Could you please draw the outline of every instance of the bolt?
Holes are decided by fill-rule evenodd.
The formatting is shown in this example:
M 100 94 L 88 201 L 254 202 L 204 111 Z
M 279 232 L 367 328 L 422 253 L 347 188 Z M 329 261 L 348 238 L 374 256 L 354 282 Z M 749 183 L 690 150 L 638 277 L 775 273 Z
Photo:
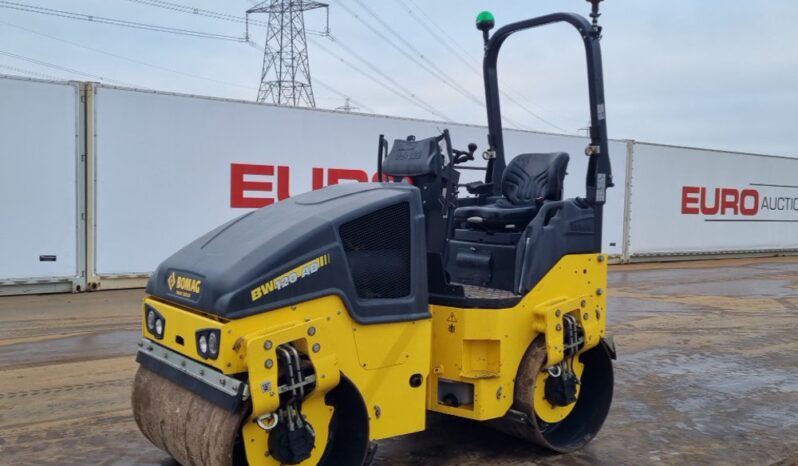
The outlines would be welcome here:
M 602 288 L 598 288 L 596 291 L 596 294 L 599 296 L 603 295 L 604 291 Z
M 152 350 L 154 349 L 152 345 L 150 345 L 146 348 L 150 351 L 154 351 Z
M 555 327 L 557 331 L 561 331 L 562 329 L 561 323 L 560 325 L 559 323 L 555 325 L 557 326 Z
M 320 347 L 321 348 L 319 343 L 315 343 L 312 348 L 312 349 L 314 353 L 318 353 L 320 351 Z
M 292 305 L 291 308 L 292 310 L 296 310 L 297 306 L 296 305 Z
M 599 255 L 597 258 L 598 262 L 600 263 L 604 261 L 604 255 Z
M 204 369 L 200 369 L 199 371 L 199 375 L 202 376 L 206 375 L 205 374 L 205 373 Z
M 307 332 L 309 336 L 314 336 L 316 332 L 316 328 L 314 326 L 310 326 L 312 327 L 309 327 Z
M 166 352 L 164 352 L 164 358 L 167 359 L 168 359 L 168 353 Z
M 266 340 L 264 343 L 264 349 L 269 350 L 272 348 L 272 341 L 270 340 Z
M 379 405 L 375 405 L 374 408 L 375 413 L 375 417 L 379 419 L 381 415 L 381 408 Z
M 181 360 L 181 365 L 182 367 L 186 367 L 186 362 L 184 359 L 182 362 Z
M 502 398 L 502 395 L 503 391 L 501 385 L 497 390 L 496 394 L 496 398 L 497 400 Z
M 562 316 L 561 315 L 561 310 L 559 309 L 558 308 L 555 312 L 555 316 L 558 317 Z
M 588 320 L 589 316 L 589 314 L 588 313 L 584 313 L 583 316 L 583 320 Z
M 582 306 L 580 307 L 585 307 L 587 303 L 586 304 L 586 300 L 582 300 L 580 304 Z
M 143 347 L 143 342 L 141 341 L 139 341 L 138 344 L 139 347 Z
M 226 380 L 224 378 L 220 378 L 220 383 L 223 387 L 224 386 L 226 385 Z
M 596 309 L 595 314 L 596 314 L 596 318 L 599 320 L 601 315 L 600 310 Z
M 265 366 L 268 370 L 269 369 L 273 367 L 273 360 L 271 359 L 267 359 L 265 362 Z

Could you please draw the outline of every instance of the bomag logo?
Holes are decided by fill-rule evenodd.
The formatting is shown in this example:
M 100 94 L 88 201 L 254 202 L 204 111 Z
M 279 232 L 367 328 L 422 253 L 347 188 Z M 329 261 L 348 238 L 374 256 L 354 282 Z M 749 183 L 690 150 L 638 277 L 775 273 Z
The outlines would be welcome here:
M 251 290 L 251 300 L 254 302 L 271 293 L 288 287 L 302 279 L 315 273 L 330 262 L 330 255 L 326 254 L 304 263 L 289 271 L 256 287 Z
M 187 298 L 194 298 L 201 293 L 201 286 L 202 282 L 200 279 L 181 275 L 174 271 L 167 277 L 167 284 L 170 292 L 174 293 L 175 295 Z

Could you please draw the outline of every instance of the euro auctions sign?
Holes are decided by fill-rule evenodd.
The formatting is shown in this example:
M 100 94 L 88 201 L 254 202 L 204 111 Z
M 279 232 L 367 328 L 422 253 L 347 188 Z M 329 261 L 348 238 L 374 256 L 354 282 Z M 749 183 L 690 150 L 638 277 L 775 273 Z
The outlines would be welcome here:
M 798 185 L 777 185 L 761 183 L 751 183 L 749 188 L 709 188 L 705 186 L 682 186 L 682 197 L 681 208 L 682 215 L 703 215 L 705 222 L 798 222 Z
M 654 256 L 664 254 L 694 254 L 726 252 L 784 251 L 798 249 L 798 159 L 734 153 L 640 143 L 635 143 L 633 147 L 628 243 L 629 256 Z
M 798 185 L 779 185 L 760 183 L 751 183 L 749 187 L 743 188 L 711 188 L 703 186 L 683 186 L 681 198 L 681 214 L 686 215 L 701 215 L 707 217 L 703 221 L 776 222 L 798 222 Z

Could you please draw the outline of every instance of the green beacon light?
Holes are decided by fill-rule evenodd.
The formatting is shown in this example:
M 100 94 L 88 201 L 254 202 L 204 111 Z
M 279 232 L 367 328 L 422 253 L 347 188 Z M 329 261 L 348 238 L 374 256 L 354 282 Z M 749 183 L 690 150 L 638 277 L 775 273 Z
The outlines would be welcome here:
M 478 30 L 482 31 L 483 35 L 483 38 L 486 48 L 489 37 L 488 36 L 489 31 L 493 28 L 495 24 L 495 20 L 493 14 L 488 11 L 483 11 L 478 14 L 476 21 L 476 26 Z

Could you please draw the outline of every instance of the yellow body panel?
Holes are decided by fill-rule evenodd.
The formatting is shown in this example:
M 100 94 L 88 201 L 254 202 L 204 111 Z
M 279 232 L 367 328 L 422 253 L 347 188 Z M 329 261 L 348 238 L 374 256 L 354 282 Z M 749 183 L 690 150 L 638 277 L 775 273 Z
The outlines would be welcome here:
M 323 453 L 333 409 L 324 402 L 325 394 L 338 384 L 341 373 L 352 381 L 362 396 L 369 414 L 369 437 L 375 440 L 424 430 L 426 410 L 479 420 L 496 419 L 506 414 L 512 404 L 515 379 L 520 362 L 531 342 L 540 335 L 546 335 L 547 367 L 563 360 L 563 316 L 571 313 L 582 326 L 586 335 L 583 351 L 598 345 L 605 331 L 607 267 L 605 254 L 566 255 L 515 307 L 501 309 L 459 308 L 431 304 L 432 319 L 397 323 L 362 325 L 353 320 L 338 296 L 328 296 L 240 319 L 226 320 L 173 305 L 155 298 L 146 298 L 145 304 L 156 309 L 166 320 L 164 339 L 157 340 L 143 324 L 144 335 L 164 346 L 213 367 L 226 374 L 248 373 L 253 412 L 244 424 L 243 433 L 248 460 L 252 466 L 278 464 L 268 453 L 268 434 L 254 422 L 256 417 L 276 411 L 280 402 L 277 392 L 277 346 L 291 342 L 310 358 L 317 376 L 317 388 L 302 404 L 303 413 L 316 429 L 316 448 L 305 464 L 315 464 Z M 473 403 L 452 407 L 439 402 L 438 385 L 440 380 L 467 383 L 473 386 Z M 197 353 L 195 331 L 210 328 L 220 329 L 220 354 L 216 360 L 205 360 Z M 572 407 L 553 408 L 542 415 L 550 419 L 565 417 Z M 426 383 L 413 389 L 409 382 L 413 374 L 420 374 Z M 577 372 L 581 372 L 582 366 L 577 362 Z
M 607 263 L 605 255 L 580 254 L 563 257 L 515 307 L 500 309 L 464 309 L 445 306 L 432 305 L 432 368 L 428 385 L 428 410 L 479 420 L 487 420 L 503 416 L 512 405 L 515 377 L 522 357 L 533 340 L 542 333 L 546 336 L 548 367 L 563 360 L 563 316 L 571 313 L 584 328 L 586 342 L 582 352 L 596 346 L 605 332 Z M 439 401 L 438 380 L 461 382 L 473 385 L 474 402 L 456 407 L 446 405 Z
M 426 394 L 423 383 L 420 387 L 411 387 L 409 381 L 412 375 L 420 374 L 426 381 L 430 365 L 431 323 L 429 319 L 416 321 L 368 325 L 361 325 L 352 319 L 341 299 L 336 296 L 328 296 L 236 320 L 218 319 L 153 298 L 145 298 L 145 304 L 156 309 L 165 318 L 164 338 L 159 340 L 149 332 L 143 322 L 144 335 L 161 345 L 216 368 L 226 374 L 248 373 L 254 413 L 243 428 L 249 464 L 278 464 L 265 455 L 268 436 L 252 422 L 255 417 L 275 411 L 279 403 L 276 389 L 277 345 L 290 342 L 310 357 L 317 375 L 317 389 L 303 402 L 303 412 L 316 428 L 317 446 L 312 457 L 302 464 L 314 464 L 323 451 L 332 409 L 324 403 L 324 394 L 338 383 L 340 373 L 349 378 L 361 393 L 369 415 L 369 437 L 374 440 L 420 431 L 425 428 Z M 198 329 L 218 328 L 221 332 L 219 357 L 215 360 L 204 359 L 197 353 L 195 333 Z M 314 343 L 319 345 L 319 352 L 313 352 Z M 269 369 L 266 363 L 268 359 L 274 360 Z M 271 342 L 270 349 L 266 349 L 266 340 Z

